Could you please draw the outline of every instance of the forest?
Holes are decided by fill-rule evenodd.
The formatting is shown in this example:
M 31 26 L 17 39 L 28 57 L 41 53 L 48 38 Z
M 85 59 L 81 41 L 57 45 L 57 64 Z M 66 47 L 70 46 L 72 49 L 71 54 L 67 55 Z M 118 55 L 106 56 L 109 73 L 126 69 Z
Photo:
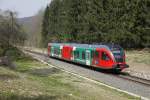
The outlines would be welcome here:
M 42 42 L 44 46 L 46 46 L 48 42 L 62 42 L 69 43 L 73 42 L 80 43 L 87 43 L 91 44 L 98 43 L 113 43 L 118 44 L 125 48 L 149 48 L 150 46 L 150 0 L 52 0 L 50 4 L 46 7 L 42 24 Z

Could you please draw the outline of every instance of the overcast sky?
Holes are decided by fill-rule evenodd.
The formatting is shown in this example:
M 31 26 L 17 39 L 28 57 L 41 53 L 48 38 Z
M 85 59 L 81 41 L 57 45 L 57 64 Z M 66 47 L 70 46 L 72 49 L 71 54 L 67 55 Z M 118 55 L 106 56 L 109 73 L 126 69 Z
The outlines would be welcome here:
M 18 17 L 26 17 L 35 15 L 40 9 L 44 8 L 49 4 L 51 0 L 0 0 L 0 9 L 5 10 L 9 10 L 16 11 L 18 13 Z

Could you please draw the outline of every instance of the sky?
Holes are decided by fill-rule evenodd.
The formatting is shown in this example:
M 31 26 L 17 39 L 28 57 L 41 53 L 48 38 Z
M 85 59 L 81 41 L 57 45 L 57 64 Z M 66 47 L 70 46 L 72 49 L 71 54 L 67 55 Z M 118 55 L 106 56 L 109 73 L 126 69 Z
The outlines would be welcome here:
M 0 0 L 0 9 L 3 10 L 9 10 L 14 11 L 18 13 L 18 16 L 19 18 L 32 16 L 36 14 L 39 10 L 44 8 L 52 1 L 50 0 Z

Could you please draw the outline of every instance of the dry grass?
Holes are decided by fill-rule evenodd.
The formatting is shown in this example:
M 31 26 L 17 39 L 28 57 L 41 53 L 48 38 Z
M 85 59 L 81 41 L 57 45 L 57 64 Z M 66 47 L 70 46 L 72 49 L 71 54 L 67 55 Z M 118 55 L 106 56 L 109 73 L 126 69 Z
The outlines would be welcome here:
M 128 65 L 129 63 L 130 67 L 129 69 L 134 70 L 141 72 L 143 72 L 150 73 L 150 52 L 148 51 L 139 51 L 133 50 L 135 51 L 128 51 L 126 52 L 127 60 L 126 58 Z

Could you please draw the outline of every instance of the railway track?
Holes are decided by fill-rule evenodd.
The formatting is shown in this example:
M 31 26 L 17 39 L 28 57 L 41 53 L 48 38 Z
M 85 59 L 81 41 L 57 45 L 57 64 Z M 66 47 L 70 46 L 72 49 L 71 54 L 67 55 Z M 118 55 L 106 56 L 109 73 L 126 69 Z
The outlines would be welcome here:
M 122 74 L 118 75 L 117 77 L 122 78 L 126 80 L 132 81 L 137 83 L 145 85 L 150 87 L 150 80 L 148 80 L 141 78 L 133 76 L 127 75 L 120 75 Z
M 115 74 L 102 72 L 105 74 L 113 75 L 114 77 L 121 78 L 125 80 L 136 82 L 136 83 L 144 85 L 150 87 L 150 80 L 148 80 L 141 78 L 133 76 L 130 75 L 130 74 L 122 72 L 119 74 Z M 36 54 L 47 57 L 49 57 L 45 54 L 33 51 L 27 50 L 25 51 Z M 46 60 L 46 62 L 47 62 L 47 61 Z

